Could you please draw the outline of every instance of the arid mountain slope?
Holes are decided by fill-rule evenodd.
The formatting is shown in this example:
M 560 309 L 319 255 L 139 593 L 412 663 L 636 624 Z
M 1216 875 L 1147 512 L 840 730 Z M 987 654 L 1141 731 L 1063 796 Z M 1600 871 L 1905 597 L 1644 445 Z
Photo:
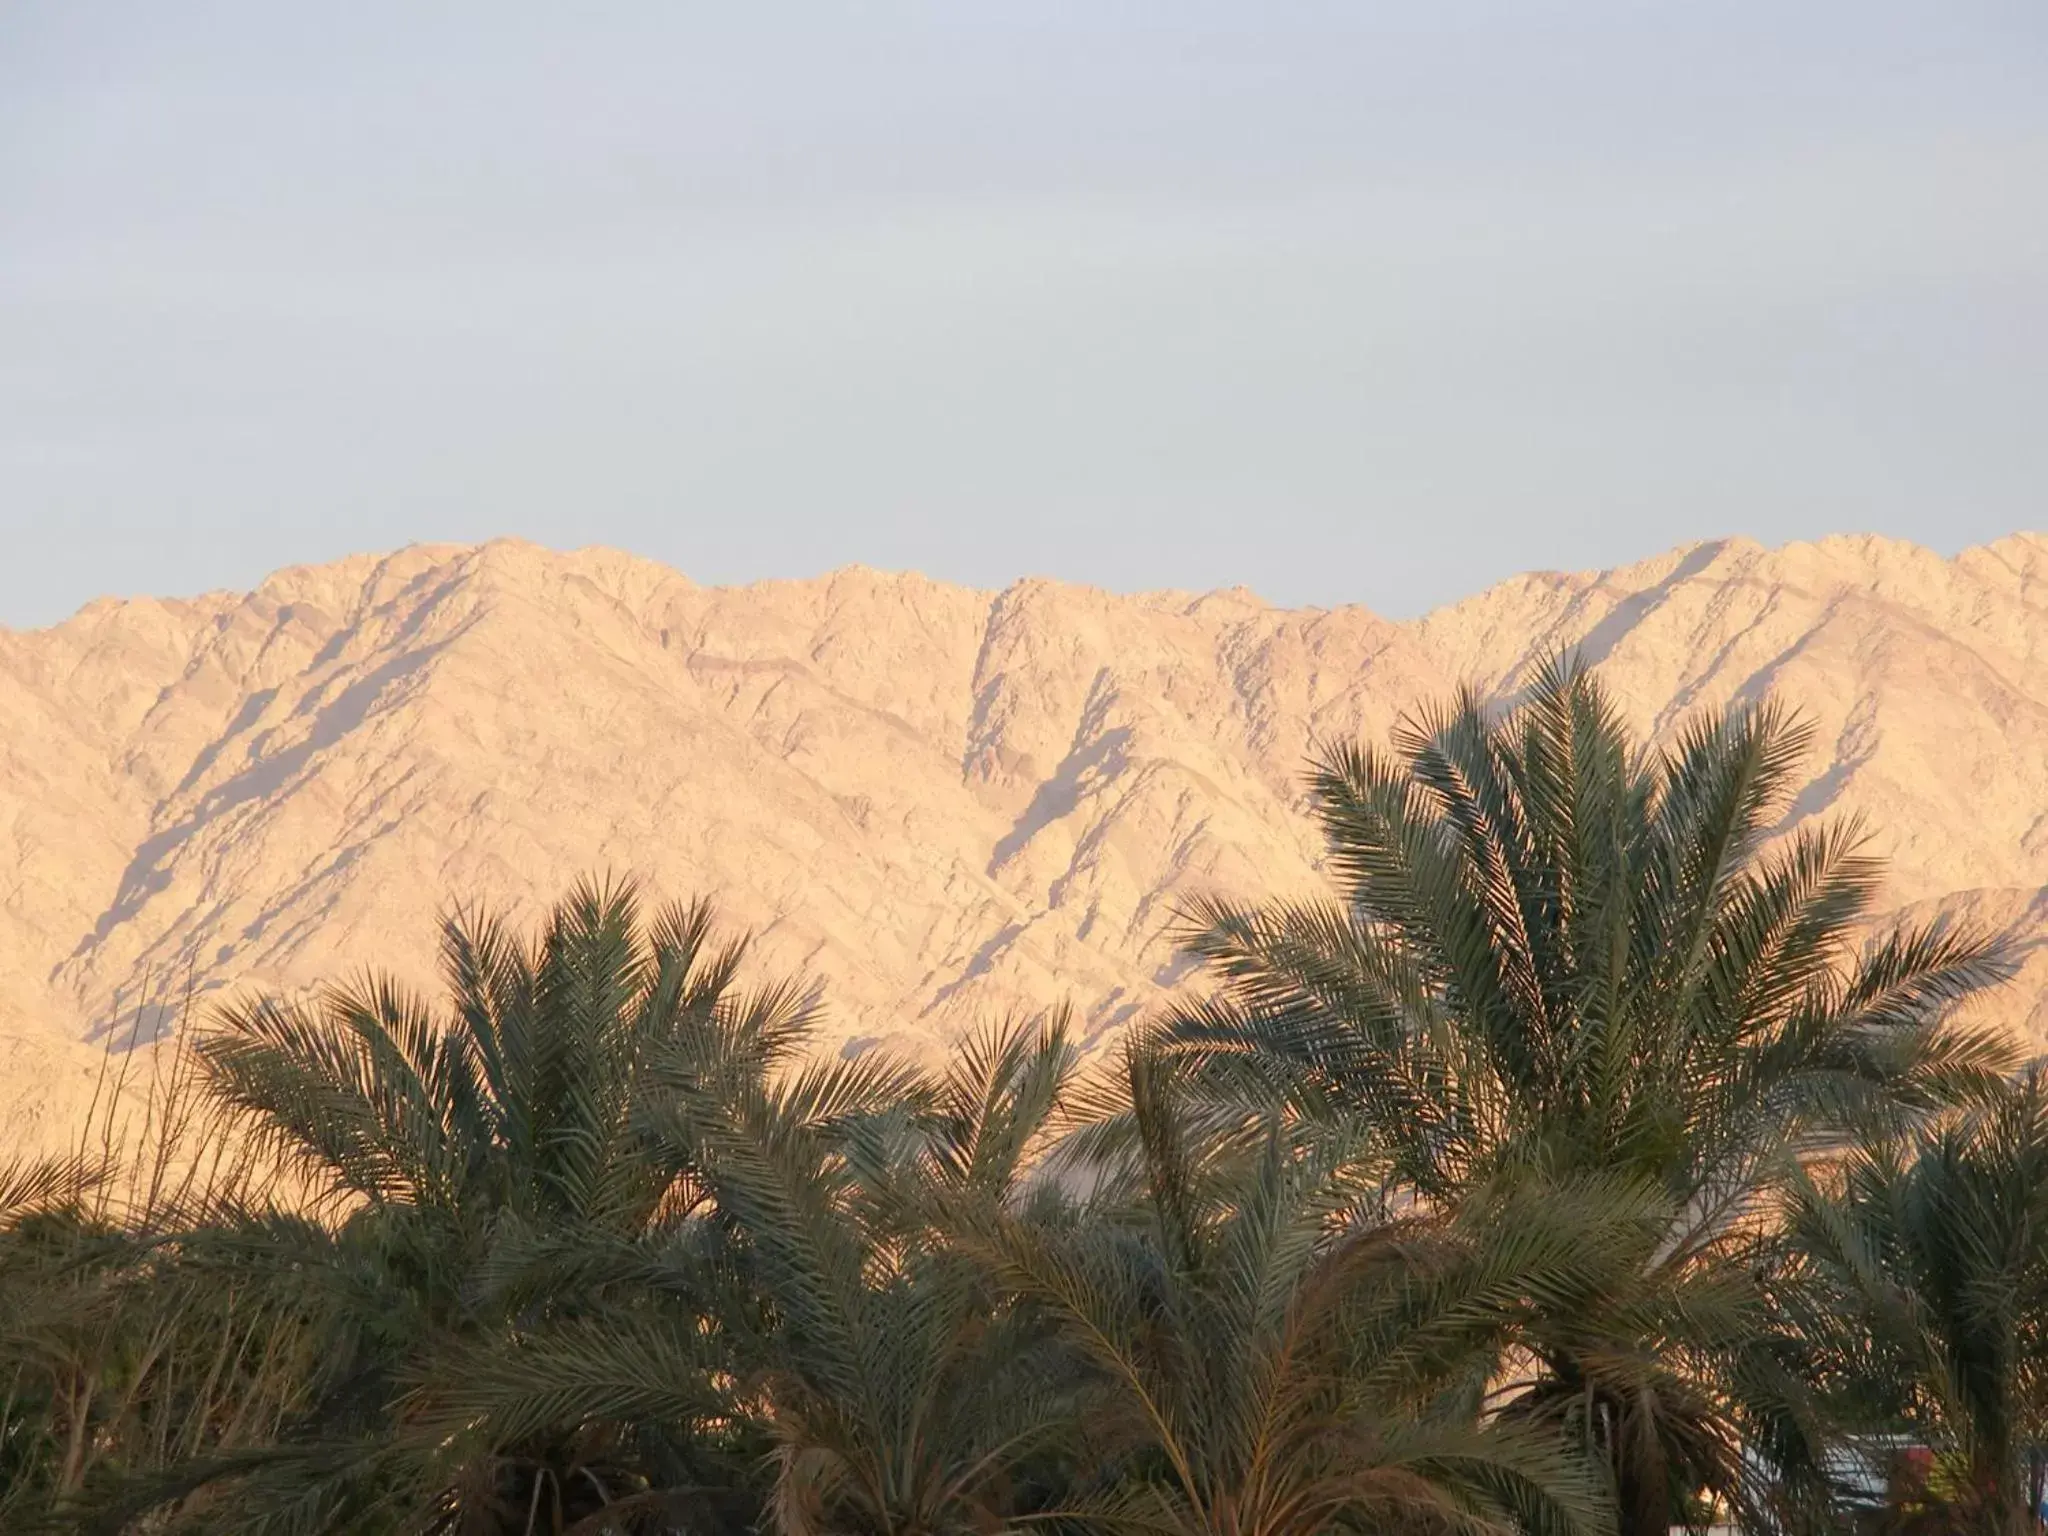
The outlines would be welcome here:
M 1354 609 L 1285 611 L 1238 592 L 1124 596 L 1036 580 L 991 593 L 853 568 L 819 580 L 706 589 L 661 566 L 602 550 L 560 555 L 522 544 L 422 549 L 278 573 L 252 594 L 97 603 L 51 630 L 0 634 L 0 1099 L 48 1131 L 74 1119 L 95 1052 L 76 1043 L 154 1025 L 146 997 L 303 985 L 374 963 L 431 981 L 434 919 L 452 898 L 483 899 L 528 915 L 580 873 L 611 869 L 664 894 L 715 893 L 731 920 L 759 930 L 764 965 L 809 967 L 830 981 L 831 1041 L 927 1046 L 975 1014 L 1071 999 L 1092 1032 L 1109 1031 L 1183 978 L 1168 933 L 1176 900 L 1193 890 L 1300 891 L 1318 878 L 1298 777 L 1311 738 L 1383 731 L 1404 707 L 1464 680 L 1505 696 L 1538 658 L 1568 643 L 1583 647 L 1646 727 L 1663 729 L 1684 709 L 1774 691 L 1813 717 L 1820 743 L 1797 815 L 1864 813 L 1894 861 L 1894 904 L 1943 903 L 2036 936 L 2048 923 L 2048 542 L 2021 535 L 1946 561 L 1908 544 L 1850 538 L 1771 551 L 1743 541 L 1703 545 L 1602 574 L 1524 576 L 1407 626 Z M 2047 962 L 1999 1003 L 2000 1014 L 2037 1040 L 2048 1033 Z

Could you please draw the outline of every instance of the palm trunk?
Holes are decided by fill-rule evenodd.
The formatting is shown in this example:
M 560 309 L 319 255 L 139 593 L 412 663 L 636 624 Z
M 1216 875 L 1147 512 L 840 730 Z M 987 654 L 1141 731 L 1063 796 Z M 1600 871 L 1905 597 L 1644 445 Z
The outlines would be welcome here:
M 1668 1536 L 1672 1522 L 1672 1494 L 1667 1470 L 1661 1456 L 1630 1455 L 1624 1448 L 1616 1454 L 1614 1460 L 1618 1536 Z
M 88 1441 L 91 1409 L 94 1396 L 94 1383 L 84 1371 L 77 1371 L 65 1394 L 69 1422 L 65 1455 L 60 1472 L 59 1491 L 66 1496 L 76 1493 L 82 1484 Z
M 1625 1490 L 1620 1491 L 1617 1527 L 1618 1536 L 1667 1536 L 1673 1524 L 1668 1499 L 1659 1489 L 1658 1496 L 1652 1496 L 1648 1490 Z
M 2033 1507 L 2026 1497 L 2023 1489 L 2003 1489 L 1981 1509 L 1984 1529 L 1999 1536 L 2038 1536 L 2041 1527 Z
M 2014 1467 L 2008 1457 L 1982 1459 L 1973 1470 L 1974 1495 L 1971 1529 L 1984 1531 L 1989 1536 L 2036 1536 L 2041 1527 L 2036 1513 L 2039 1498 L 2034 1492 L 2035 1479 L 2029 1466 Z

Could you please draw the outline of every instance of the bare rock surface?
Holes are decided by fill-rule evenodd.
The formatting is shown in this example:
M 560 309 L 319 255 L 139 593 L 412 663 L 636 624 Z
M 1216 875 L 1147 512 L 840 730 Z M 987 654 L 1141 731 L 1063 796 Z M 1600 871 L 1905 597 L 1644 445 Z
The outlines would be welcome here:
M 1888 907 L 1955 911 L 2014 931 L 2033 956 L 2048 920 L 2048 538 L 2022 534 L 1947 560 L 1904 542 L 1849 537 L 1773 550 L 1743 540 L 1701 544 L 1615 571 L 1525 575 L 1408 625 L 1351 609 L 1280 610 L 1244 592 L 1116 594 L 1033 579 L 994 593 L 854 568 L 819 579 L 709 589 L 657 564 L 598 549 L 562 555 L 519 543 L 427 548 L 279 572 L 250 594 L 95 603 L 54 628 L 0 634 L 0 1103 L 32 1140 L 61 1135 L 83 1115 L 104 1041 L 147 1036 L 188 997 L 202 1010 L 237 989 L 299 989 L 375 965 L 432 985 L 436 918 L 459 898 L 530 918 L 581 873 L 612 871 L 663 895 L 714 894 L 729 921 L 757 931 L 759 970 L 809 969 L 829 982 L 828 1047 L 932 1049 L 975 1016 L 1068 1001 L 1099 1041 L 1187 978 L 1170 936 L 1177 902 L 1198 891 L 1301 893 L 1320 878 L 1299 775 L 1313 739 L 1383 735 L 1399 712 L 1464 681 L 1506 699 L 1546 654 L 1578 645 L 1647 730 L 1665 731 L 1688 709 L 1773 693 L 1812 719 L 1818 746 L 1794 818 L 1862 814 L 1892 865 Z M 1990 1010 L 2032 1043 L 2048 1034 L 2044 956 Z

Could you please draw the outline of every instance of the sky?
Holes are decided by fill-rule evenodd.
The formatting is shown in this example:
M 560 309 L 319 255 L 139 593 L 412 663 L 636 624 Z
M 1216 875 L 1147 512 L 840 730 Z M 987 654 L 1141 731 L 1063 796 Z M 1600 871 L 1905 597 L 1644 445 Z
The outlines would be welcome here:
M 519 536 L 562 548 L 608 543 L 716 583 L 814 574 L 852 561 L 992 587 L 1032 573 L 1126 589 L 1248 586 L 1268 599 L 1415 614 L 1524 569 L 1612 566 L 1697 538 L 1879 532 L 1951 551 L 2048 522 L 2048 8 L 2038 0 L 1440 0 L 890 3 L 186 3 L 16 0 L 0 6 L 0 626 L 47 625 L 93 597 L 251 586 L 274 567 L 411 543 Z

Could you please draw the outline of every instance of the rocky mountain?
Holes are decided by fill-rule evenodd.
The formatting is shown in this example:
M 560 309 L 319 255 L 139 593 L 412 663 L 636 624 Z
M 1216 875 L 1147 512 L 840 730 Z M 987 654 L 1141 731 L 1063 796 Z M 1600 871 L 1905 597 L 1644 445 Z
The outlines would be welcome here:
M 147 1035 L 188 998 L 202 1009 L 232 988 L 297 988 L 374 964 L 431 983 L 435 917 L 460 897 L 531 915 L 579 873 L 610 870 L 664 894 L 714 893 L 731 922 L 757 930 L 762 969 L 806 967 L 829 981 L 831 1047 L 929 1047 L 974 1016 L 1068 999 L 1099 1040 L 1186 978 L 1169 935 L 1177 900 L 1196 890 L 1299 892 L 1319 879 L 1298 776 L 1312 739 L 1384 732 L 1403 708 L 1465 680 L 1505 697 L 1543 655 L 1579 645 L 1647 729 L 1667 729 L 1684 711 L 1774 691 L 1812 717 L 1820 744 L 1794 818 L 1863 812 L 1892 862 L 1890 905 L 1963 908 L 2037 945 L 2048 920 L 2048 541 L 2022 534 L 1947 560 L 1908 544 L 1856 537 L 1777 549 L 1726 540 L 1598 574 L 1529 574 L 1406 625 L 1357 609 L 1281 610 L 1241 591 L 1120 595 L 1036 579 L 991 592 L 854 568 L 816 580 L 712 589 L 653 563 L 598 549 L 563 555 L 522 544 L 427 548 L 279 572 L 252 593 L 96 603 L 49 630 L 0 633 L 0 1098 L 32 1136 L 76 1123 L 105 1041 Z M 2048 1033 L 2044 957 L 1993 1007 L 2033 1041 Z

